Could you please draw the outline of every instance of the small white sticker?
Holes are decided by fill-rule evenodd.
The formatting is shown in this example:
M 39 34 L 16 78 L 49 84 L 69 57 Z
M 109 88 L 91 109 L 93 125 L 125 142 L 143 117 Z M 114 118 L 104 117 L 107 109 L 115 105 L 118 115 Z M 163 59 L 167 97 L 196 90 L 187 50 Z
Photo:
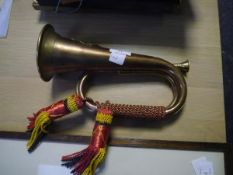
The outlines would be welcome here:
M 200 167 L 200 175 L 213 175 L 213 163 L 208 161 L 204 162 L 203 161 Z
M 131 52 L 127 51 L 114 49 L 110 49 L 111 54 L 112 53 L 123 54 L 131 56 Z
M 132 52 L 118 50 L 114 49 L 110 49 L 111 55 L 110 53 L 109 61 L 115 63 L 119 65 L 123 65 L 126 57 L 128 54 L 130 57 L 131 53 Z
M 212 175 L 214 174 L 213 167 L 213 163 L 207 160 L 206 157 L 201 157 L 192 161 L 192 165 L 195 171 L 196 175 Z

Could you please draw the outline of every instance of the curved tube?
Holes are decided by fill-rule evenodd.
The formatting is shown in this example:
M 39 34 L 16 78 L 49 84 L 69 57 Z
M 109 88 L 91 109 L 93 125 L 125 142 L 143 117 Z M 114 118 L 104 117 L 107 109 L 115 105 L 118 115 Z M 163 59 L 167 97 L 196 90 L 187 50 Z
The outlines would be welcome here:
M 189 68 L 189 64 L 188 60 L 181 63 L 177 63 L 173 64 L 161 58 L 144 55 L 135 53 L 125 54 L 125 57 L 123 65 L 116 64 L 109 61 L 110 56 L 112 53 L 110 49 L 102 47 L 98 45 L 89 44 L 65 38 L 56 33 L 54 29 L 51 25 L 47 24 L 42 30 L 39 37 L 37 45 L 38 54 L 37 57 L 38 70 L 42 79 L 45 81 L 49 81 L 55 74 L 68 72 L 75 71 L 96 72 L 116 71 L 139 72 L 152 72 L 161 75 L 169 81 L 171 85 L 173 92 L 173 99 L 171 103 L 166 107 L 166 114 L 170 114 L 178 112 L 184 105 L 187 93 L 187 87 L 186 82 L 182 73 L 188 72 Z M 85 82 L 88 76 L 84 76 L 80 83 L 79 90 L 80 94 L 84 95 L 82 92 L 82 86 Z

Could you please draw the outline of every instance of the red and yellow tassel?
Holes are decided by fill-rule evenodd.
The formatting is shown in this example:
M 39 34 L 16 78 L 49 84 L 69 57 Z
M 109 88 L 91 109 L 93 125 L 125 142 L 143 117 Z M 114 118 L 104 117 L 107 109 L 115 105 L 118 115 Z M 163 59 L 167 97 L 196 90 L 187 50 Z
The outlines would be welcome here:
M 47 130 L 48 126 L 52 123 L 52 121 L 58 118 L 60 118 L 69 113 L 74 112 L 83 107 L 84 103 L 82 98 L 78 95 L 73 95 L 63 100 L 61 100 L 45 108 L 40 109 L 37 113 L 30 117 L 28 117 L 29 123 L 27 127 L 28 131 L 32 131 L 31 136 L 27 144 L 27 149 L 30 150 L 34 147 L 35 144 L 42 135 L 48 132 Z
M 106 152 L 108 139 L 109 138 L 110 130 L 110 126 L 112 122 L 113 117 L 111 111 L 107 109 L 99 109 L 96 116 L 96 122 L 93 131 L 90 145 L 85 149 L 82 151 L 74 153 L 70 155 L 64 156 L 62 157 L 62 161 L 64 161 L 63 165 L 69 168 L 73 168 L 74 169 L 70 172 L 76 175 L 93 175 L 95 172 L 98 165 L 104 160 Z

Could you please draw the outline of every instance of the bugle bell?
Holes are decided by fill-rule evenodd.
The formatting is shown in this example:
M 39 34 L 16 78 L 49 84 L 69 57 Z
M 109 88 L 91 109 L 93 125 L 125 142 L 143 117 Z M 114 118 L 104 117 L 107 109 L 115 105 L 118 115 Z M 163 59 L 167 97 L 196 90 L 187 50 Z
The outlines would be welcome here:
M 40 34 L 37 45 L 37 49 L 38 53 L 37 58 L 38 70 L 42 79 L 45 81 L 49 81 L 55 74 L 73 71 L 84 71 L 88 72 L 92 71 L 106 71 L 149 72 L 153 72 L 156 74 L 162 75 L 165 78 L 170 82 L 173 92 L 173 99 L 171 103 L 166 107 L 166 114 L 174 113 L 180 110 L 183 106 L 186 98 L 187 92 L 187 88 L 185 80 L 183 74 L 189 71 L 189 61 L 187 60 L 181 63 L 177 63 L 173 64 L 161 58 L 144 55 L 133 53 L 123 53 L 125 57 L 122 65 L 117 64 L 109 61 L 112 51 L 108 48 L 102 47 L 98 45 L 89 44 L 65 38 L 56 33 L 54 29 L 50 24 L 45 25 Z

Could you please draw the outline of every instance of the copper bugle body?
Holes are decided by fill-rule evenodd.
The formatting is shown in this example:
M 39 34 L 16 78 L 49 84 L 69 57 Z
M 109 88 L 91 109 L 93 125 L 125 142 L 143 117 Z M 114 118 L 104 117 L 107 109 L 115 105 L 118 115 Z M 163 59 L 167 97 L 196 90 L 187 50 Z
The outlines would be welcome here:
M 181 63 L 176 63 L 174 64 L 160 58 L 144 55 L 132 53 L 131 55 L 126 55 L 126 57 L 123 65 L 120 65 L 110 62 L 109 59 L 111 53 L 109 48 L 105 48 L 98 45 L 89 44 L 78 41 L 73 40 L 63 37 L 56 33 L 53 27 L 49 23 L 43 27 L 43 28 L 40 34 L 37 45 L 37 49 L 38 53 L 37 58 L 38 70 L 42 79 L 45 81 L 49 81 L 55 74 L 76 71 L 96 72 L 101 71 L 112 71 L 143 72 L 153 72 L 156 74 L 162 75 L 165 78 L 170 82 L 173 92 L 173 99 L 171 103 L 167 106 L 167 114 L 174 113 L 180 110 L 183 106 L 186 98 L 187 92 L 187 87 L 185 79 L 183 73 L 189 72 L 189 61 L 187 60 Z

